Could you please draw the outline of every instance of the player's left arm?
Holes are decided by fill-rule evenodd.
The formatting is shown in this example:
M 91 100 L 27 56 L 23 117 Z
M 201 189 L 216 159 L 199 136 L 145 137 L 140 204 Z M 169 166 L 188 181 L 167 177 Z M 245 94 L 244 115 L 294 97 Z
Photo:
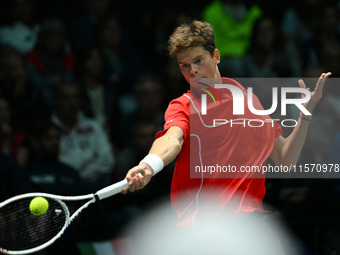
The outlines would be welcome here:
M 312 117 L 308 116 L 304 116 L 302 113 L 302 118 L 299 118 L 297 124 L 290 135 L 286 139 L 282 136 L 276 137 L 275 142 L 274 148 L 270 156 L 273 161 L 277 165 L 291 166 L 296 164 L 298 160 L 307 136 L 308 128 L 310 123 L 307 119 Z M 302 105 L 311 113 L 319 101 L 321 99 L 326 78 L 332 74 L 329 72 L 327 73 L 322 73 L 318 80 L 314 91 L 311 92 L 311 97 L 309 101 Z M 306 89 L 306 86 L 302 79 L 298 81 L 300 87 Z

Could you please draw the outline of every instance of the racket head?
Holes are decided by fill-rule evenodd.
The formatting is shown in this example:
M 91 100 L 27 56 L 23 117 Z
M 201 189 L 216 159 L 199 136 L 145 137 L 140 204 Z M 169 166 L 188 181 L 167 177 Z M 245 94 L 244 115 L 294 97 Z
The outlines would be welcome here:
M 70 214 L 66 205 L 63 201 L 52 195 L 41 193 L 30 193 L 28 194 L 20 195 L 0 203 L 0 252 L 7 254 L 29 254 L 43 249 L 51 244 L 62 235 L 64 231 L 70 223 Z M 48 201 L 49 205 L 46 213 L 36 216 L 30 210 L 29 205 L 34 197 L 43 197 Z

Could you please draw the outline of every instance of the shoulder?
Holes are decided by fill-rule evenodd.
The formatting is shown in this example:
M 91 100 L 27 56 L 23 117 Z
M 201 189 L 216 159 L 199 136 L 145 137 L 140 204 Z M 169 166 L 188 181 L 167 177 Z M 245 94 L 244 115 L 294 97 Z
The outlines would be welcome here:
M 170 104 L 174 102 L 176 103 L 176 102 L 180 103 L 187 104 L 189 103 L 190 105 L 190 91 L 186 92 L 188 93 L 185 93 L 181 96 L 172 100 L 170 103 Z
M 169 104 L 165 114 L 167 115 L 168 114 L 176 112 L 184 112 L 189 114 L 190 106 L 190 93 L 188 92 L 186 93 L 185 93 L 181 96 L 177 98 L 172 100 Z
M 78 115 L 79 125 L 82 126 L 90 126 L 96 129 L 100 129 L 100 124 L 93 118 L 87 116 L 82 112 L 81 111 Z
M 190 109 L 190 93 L 188 92 L 189 93 L 185 93 L 181 96 L 171 101 L 165 113 L 165 120 L 164 129 L 156 134 L 156 138 L 158 138 L 164 135 L 170 127 L 174 127 L 175 126 L 181 128 L 181 130 L 183 130 L 185 138 L 188 135 L 189 131 Z

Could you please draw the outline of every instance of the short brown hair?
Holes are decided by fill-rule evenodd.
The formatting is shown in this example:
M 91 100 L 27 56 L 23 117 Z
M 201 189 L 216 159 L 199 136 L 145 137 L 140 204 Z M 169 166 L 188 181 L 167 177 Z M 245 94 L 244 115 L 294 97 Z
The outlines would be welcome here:
M 215 49 L 215 42 L 213 30 L 212 26 L 209 23 L 202 21 L 195 20 L 191 22 L 183 24 L 175 29 L 174 33 L 170 36 L 168 49 L 169 51 L 170 57 L 174 57 L 181 51 L 186 48 L 196 46 L 201 46 L 210 52 L 212 56 Z

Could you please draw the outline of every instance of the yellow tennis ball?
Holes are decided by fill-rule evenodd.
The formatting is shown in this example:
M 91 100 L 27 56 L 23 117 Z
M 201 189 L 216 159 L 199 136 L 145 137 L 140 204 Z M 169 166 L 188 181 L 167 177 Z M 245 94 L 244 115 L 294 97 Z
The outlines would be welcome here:
M 35 215 L 37 216 L 45 214 L 49 207 L 49 203 L 48 202 L 45 198 L 41 197 L 35 197 L 35 198 L 31 200 L 29 207 L 31 212 Z

